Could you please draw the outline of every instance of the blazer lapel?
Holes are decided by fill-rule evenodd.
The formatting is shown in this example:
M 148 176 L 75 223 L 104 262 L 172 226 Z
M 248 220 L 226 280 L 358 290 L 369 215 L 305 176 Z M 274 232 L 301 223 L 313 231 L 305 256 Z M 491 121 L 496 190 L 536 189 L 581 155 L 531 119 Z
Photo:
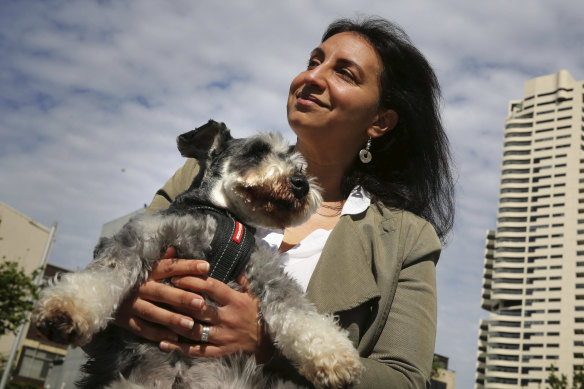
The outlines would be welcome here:
M 351 309 L 371 299 L 375 299 L 381 297 L 373 274 L 371 260 L 371 249 L 364 248 L 364 242 L 350 217 L 341 217 L 339 221 L 331 233 L 323 249 L 321 256 L 309 282 L 307 293 L 308 299 L 313 302 L 320 313 L 333 313 Z

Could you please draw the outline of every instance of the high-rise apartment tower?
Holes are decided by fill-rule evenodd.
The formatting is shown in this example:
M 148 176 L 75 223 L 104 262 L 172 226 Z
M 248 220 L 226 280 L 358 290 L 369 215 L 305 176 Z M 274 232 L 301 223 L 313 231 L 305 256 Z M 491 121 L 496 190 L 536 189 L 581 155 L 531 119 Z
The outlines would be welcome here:
M 571 382 L 573 369 L 584 365 L 584 87 L 584 81 L 575 81 L 567 71 L 562 70 L 556 74 L 535 78 L 525 83 L 523 100 L 510 101 L 508 115 L 505 121 L 503 154 L 496 229 L 487 231 L 482 296 L 482 307 L 490 312 L 488 320 L 482 320 L 480 324 L 475 388 L 545 388 L 552 364 L 556 370 L 556 375 L 565 374 Z

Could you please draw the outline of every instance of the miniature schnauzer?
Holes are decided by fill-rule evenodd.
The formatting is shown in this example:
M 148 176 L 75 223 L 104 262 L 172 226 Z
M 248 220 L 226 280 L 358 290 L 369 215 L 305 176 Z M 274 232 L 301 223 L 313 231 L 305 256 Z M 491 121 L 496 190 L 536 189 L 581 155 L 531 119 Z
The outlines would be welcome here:
M 171 245 L 175 247 L 179 257 L 209 259 L 212 252 L 229 250 L 214 248 L 219 219 L 213 212 L 234 216 L 233 228 L 227 234 L 233 241 L 252 240 L 249 259 L 243 270 L 249 282 L 249 292 L 258 298 L 261 317 L 278 353 L 289 360 L 306 379 L 317 388 L 341 388 L 358 381 L 363 369 L 359 356 L 345 332 L 336 323 L 333 317 L 318 314 L 313 305 L 306 300 L 299 285 L 284 272 L 276 251 L 254 241 L 253 228 L 258 227 L 281 229 L 302 223 L 319 207 L 321 199 L 316 183 L 304 174 L 305 162 L 298 153 L 292 153 L 281 135 L 269 133 L 243 139 L 233 139 L 225 125 L 212 121 L 177 138 L 178 148 L 183 156 L 196 158 L 200 165 L 200 171 L 190 188 L 176 198 L 169 208 L 152 215 L 143 215 L 133 218 L 113 238 L 102 238 L 94 252 L 94 259 L 84 271 L 66 274 L 43 292 L 34 312 L 33 323 L 50 338 L 83 347 L 90 357 L 84 369 L 87 374 L 80 383 L 85 388 L 292 388 L 297 386 L 264 372 L 261 365 L 256 365 L 255 358 L 241 353 L 225 358 L 190 358 L 178 352 L 167 353 L 160 350 L 157 344 L 146 341 L 112 324 L 112 318 L 118 305 L 139 285 L 145 281 L 153 265 Z M 237 270 L 237 263 L 228 266 Z M 230 280 L 238 275 L 232 272 Z

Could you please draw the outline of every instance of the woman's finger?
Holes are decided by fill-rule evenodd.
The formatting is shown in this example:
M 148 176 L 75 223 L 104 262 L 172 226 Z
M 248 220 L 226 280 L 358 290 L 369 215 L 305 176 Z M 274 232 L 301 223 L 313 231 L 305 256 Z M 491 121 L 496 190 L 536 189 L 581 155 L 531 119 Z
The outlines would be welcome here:
M 196 275 L 204 276 L 209 270 L 209 263 L 203 260 L 187 259 L 165 258 L 157 262 L 153 267 L 149 275 L 149 280 L 159 280 L 169 278 L 174 276 L 191 275 L 198 276 Z
M 235 339 L 228 340 L 223 344 L 218 344 L 213 341 L 216 339 L 222 339 L 225 341 L 225 334 L 221 333 L 221 328 L 214 326 L 208 326 L 204 324 L 197 324 L 193 330 L 189 338 L 196 341 L 198 343 L 184 343 L 169 339 L 164 339 L 159 343 L 159 347 L 164 351 L 169 352 L 175 350 L 179 350 L 184 354 L 193 357 L 221 357 L 235 352 L 239 350 Z M 202 334 L 204 327 L 208 327 L 209 331 L 209 335 L 206 342 L 201 341 Z
M 219 313 L 221 308 L 208 305 L 206 305 L 199 310 L 195 312 L 188 313 L 196 320 L 200 322 L 208 323 L 213 324 L 220 322 L 221 318 Z
M 173 341 L 175 342 L 179 340 L 177 334 L 164 327 L 158 326 L 150 323 L 146 321 L 134 316 L 129 318 L 125 325 L 119 324 L 126 329 L 142 337 L 155 342 L 160 342 L 166 340 Z
M 204 299 L 200 296 L 196 294 L 164 284 L 154 281 L 147 281 L 139 287 L 139 296 L 143 299 L 166 304 L 186 312 L 199 311 L 204 305 Z
M 169 246 L 166 251 L 164 255 L 163 254 L 163 259 L 174 258 L 178 257 L 177 256 L 177 251 L 175 247 L 173 246 Z
M 126 301 L 121 305 L 122 309 L 118 310 L 115 319 L 116 325 L 147 339 L 152 341 L 159 342 L 166 339 L 173 341 L 177 341 L 178 339 L 177 335 L 169 329 L 157 325 L 146 321 L 131 313 L 134 305 L 139 305 L 140 303 L 137 298 L 133 298 Z
M 229 352 L 226 352 L 224 348 L 207 343 L 181 343 L 170 341 L 164 340 L 160 342 L 159 347 L 164 351 L 170 352 L 176 350 L 181 351 L 185 355 L 192 357 L 205 357 L 216 358 L 224 356 L 229 354 Z
M 225 305 L 231 302 L 233 298 L 233 296 L 239 293 L 231 288 L 226 284 L 210 277 L 177 276 L 179 277 L 173 277 L 171 281 L 175 286 L 208 296 L 214 301 L 221 306 Z
M 176 332 L 180 332 L 192 330 L 195 324 L 194 320 L 190 317 L 182 314 L 169 311 L 150 302 L 137 297 L 132 306 L 132 309 L 136 316 L 141 319 L 152 323 L 156 323 L 169 328 Z
M 218 334 L 222 331 L 219 326 L 215 326 L 208 323 L 203 323 L 195 322 L 193 328 L 189 330 L 183 329 L 178 329 L 177 334 L 185 338 L 195 342 L 202 342 L 204 329 L 206 327 L 208 327 L 208 334 L 207 339 L 204 343 L 212 343 L 215 345 L 223 344 L 225 341 L 225 336 Z M 229 341 L 235 341 L 232 336 L 228 336 Z M 179 341 L 176 339 L 173 340 L 176 344 Z M 170 340 L 172 339 L 163 339 L 166 340 Z

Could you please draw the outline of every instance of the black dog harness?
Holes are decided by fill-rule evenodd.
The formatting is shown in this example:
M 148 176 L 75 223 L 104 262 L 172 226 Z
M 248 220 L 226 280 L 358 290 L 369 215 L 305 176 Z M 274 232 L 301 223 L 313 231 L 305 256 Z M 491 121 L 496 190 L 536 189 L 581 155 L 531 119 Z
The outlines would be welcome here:
M 191 204 L 189 208 L 214 218 L 217 224 L 214 236 L 211 243 L 211 248 L 205 252 L 206 258 L 210 265 L 210 269 L 207 275 L 225 283 L 236 279 L 246 266 L 250 258 L 252 250 L 255 244 L 255 228 L 249 226 L 239 221 L 227 210 L 218 208 L 211 204 L 207 203 Z

